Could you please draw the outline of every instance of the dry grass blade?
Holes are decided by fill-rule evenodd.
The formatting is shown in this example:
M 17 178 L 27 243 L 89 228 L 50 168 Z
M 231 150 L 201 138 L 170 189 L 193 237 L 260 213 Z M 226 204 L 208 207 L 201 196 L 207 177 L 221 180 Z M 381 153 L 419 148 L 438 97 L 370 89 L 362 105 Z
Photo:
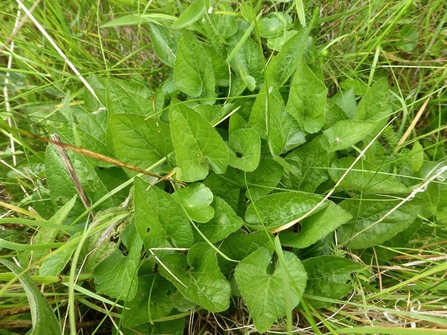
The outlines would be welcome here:
M 415 127 L 426 108 L 431 98 L 430 96 L 429 96 L 424 103 L 418 112 L 408 128 L 402 137 L 399 141 L 394 151 L 395 155 L 400 150 L 412 131 Z
M 74 185 L 86 210 L 89 210 L 91 205 L 89 200 L 75 170 L 70 158 L 62 146 L 56 146 L 56 148 L 64 165 L 67 170 Z M 50 134 L 52 140 L 57 143 L 61 143 L 60 138 L 57 134 Z M 90 210 L 89 214 L 91 220 L 95 219 L 94 218 L 94 213 Z
M 18 19 L 20 15 L 20 11 L 18 11 L 16 24 L 13 31 L 0 48 L 0 53 L 4 53 L 3 52 L 7 46 L 11 43 L 16 35 L 27 20 L 29 16 L 28 13 L 22 18 L 19 23 Z M 37 0 L 29 10 L 29 13 L 32 13 L 36 7 L 37 7 L 41 0 Z M 13 47 L 11 47 L 12 51 Z

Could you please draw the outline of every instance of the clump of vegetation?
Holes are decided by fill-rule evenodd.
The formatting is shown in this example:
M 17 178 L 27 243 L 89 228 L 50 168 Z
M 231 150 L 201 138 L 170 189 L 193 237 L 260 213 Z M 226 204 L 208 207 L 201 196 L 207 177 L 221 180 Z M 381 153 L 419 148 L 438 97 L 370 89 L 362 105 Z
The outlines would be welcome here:
M 446 115 L 445 106 L 445 6 L 441 0 L 422 7 L 410 1 L 348 4 L 344 2 L 246 2 L 198 0 L 190 3 L 114 1 L 103 4 L 50 2 L 31 9 L 19 2 L 20 10 L 28 13 L 21 23 L 13 4 L 4 5 L 3 47 L 4 98 L 1 122 L 3 150 L 1 159 L 3 216 L 0 220 L 1 280 L 0 333 L 13 334 L 32 328 L 34 334 L 87 333 L 145 334 L 302 332 L 312 334 L 384 333 L 423 334 L 445 327 L 445 251 L 447 211 Z

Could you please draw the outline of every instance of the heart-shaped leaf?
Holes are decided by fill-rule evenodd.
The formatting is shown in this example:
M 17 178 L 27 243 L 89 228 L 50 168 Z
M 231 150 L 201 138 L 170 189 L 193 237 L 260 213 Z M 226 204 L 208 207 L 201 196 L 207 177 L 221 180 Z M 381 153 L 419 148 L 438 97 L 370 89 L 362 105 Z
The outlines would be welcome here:
M 146 248 L 165 247 L 190 247 L 193 242 L 193 235 L 189 220 L 182 208 L 174 198 L 169 194 L 155 187 L 151 187 L 147 189 L 149 185 L 137 177 L 134 182 L 135 184 L 135 214 L 136 226 Z
M 194 183 L 185 188 L 181 188 L 173 194 L 173 197 L 179 202 L 186 212 L 191 219 L 197 222 L 208 222 L 214 215 L 214 209 L 210 205 L 213 201 L 213 194 L 210 189 L 201 183 Z
M 185 30 L 178 46 L 174 68 L 174 82 L 178 89 L 188 95 L 194 97 L 208 98 L 207 102 L 212 104 L 216 96 L 215 89 L 215 77 L 211 61 L 205 49 L 194 35 L 190 31 Z
M 215 252 L 207 243 L 200 243 L 193 246 L 189 251 L 187 257 L 181 254 L 172 254 L 168 255 L 162 259 L 163 266 L 159 266 L 160 273 L 175 285 L 180 292 L 189 300 L 212 312 L 218 312 L 226 310 L 229 306 L 230 292 L 231 291 L 230 284 L 221 273 L 217 261 Z
M 176 156 L 177 162 L 182 172 L 183 180 L 189 182 L 200 180 L 204 179 L 209 173 L 208 163 L 216 173 L 224 173 L 228 165 L 228 152 L 224 141 L 213 127 L 199 114 L 178 101 L 174 101 L 170 107 L 171 134 Z
M 235 270 L 235 277 L 238 287 L 254 321 L 257 330 L 260 334 L 266 332 L 276 319 L 282 317 L 286 314 L 286 294 L 289 298 L 293 308 L 298 305 L 306 286 L 307 275 L 305 270 L 299 259 L 292 253 L 288 252 L 284 252 L 285 264 L 287 268 L 287 273 L 283 272 L 281 267 L 272 265 L 272 254 L 267 248 L 260 248 L 239 263 Z M 285 292 L 284 287 L 284 276 L 288 277 L 290 291 Z M 273 267 L 273 271 L 268 271 L 268 267 Z
M 261 150 L 261 142 L 257 132 L 250 128 L 241 128 L 231 133 L 229 137 L 229 165 L 235 168 L 237 168 L 243 171 L 250 172 L 254 171 L 259 165 Z

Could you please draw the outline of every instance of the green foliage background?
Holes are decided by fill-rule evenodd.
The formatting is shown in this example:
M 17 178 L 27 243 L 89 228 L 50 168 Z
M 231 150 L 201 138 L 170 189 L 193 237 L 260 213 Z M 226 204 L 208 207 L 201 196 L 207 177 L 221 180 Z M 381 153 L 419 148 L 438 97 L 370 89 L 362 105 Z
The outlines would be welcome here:
M 416 260 L 443 255 L 447 214 L 445 146 L 445 71 L 441 65 L 445 58 L 445 4 L 435 0 L 428 7 L 411 1 L 351 5 L 339 2 L 243 2 L 198 0 L 190 3 L 113 1 L 105 3 L 67 4 L 55 1 L 39 3 L 32 14 L 33 23 L 25 23 L 12 35 L 15 5 L 6 1 L 2 14 L 8 24 L 1 28 L 5 43 L 10 35 L 16 43 L 2 46 L 3 54 L 15 62 L 3 65 L 5 96 L 2 114 L 2 206 L 10 211 L 0 221 L 6 227 L 0 233 L 2 265 L 0 296 L 10 297 L 0 307 L 9 311 L 17 305 L 29 305 L 30 313 L 20 316 L 21 326 L 37 332 L 47 324 L 56 335 L 63 326 L 73 335 L 79 330 L 80 314 L 94 315 L 92 334 L 109 328 L 125 333 L 183 333 L 190 314 L 205 315 L 212 313 L 235 329 L 241 324 L 236 318 L 242 309 L 259 334 L 274 327 L 287 331 L 310 328 L 315 333 L 381 333 L 376 327 L 363 327 L 352 312 L 350 321 L 329 322 L 324 314 L 333 312 L 341 302 L 357 309 L 360 302 L 375 310 L 383 300 L 396 315 L 415 318 L 415 313 L 393 308 L 402 299 L 432 307 L 442 303 L 446 287 L 440 279 L 447 266 L 436 259 L 418 273 L 405 272 L 375 281 L 374 273 L 390 263 L 399 266 L 403 256 L 414 255 Z M 56 132 L 63 142 L 116 160 L 107 160 L 75 148 L 67 153 L 89 204 L 83 203 L 56 146 L 26 137 L 31 133 L 44 138 Z M 417 313 L 426 328 L 446 327 L 445 318 Z M 10 287 L 19 279 L 26 295 L 13 296 Z M 420 121 L 417 112 L 425 100 L 427 113 Z M 203 322 L 202 331 L 213 328 L 213 322 Z M 305 317 L 297 327 L 293 326 L 298 315 Z M 358 292 L 352 303 L 348 297 L 349 292 Z M 36 284 L 47 284 L 42 295 Z M 13 325 L 11 317 L 0 328 Z M 48 32 L 53 42 L 41 35 Z M 387 301 L 386 293 L 396 294 Z M 371 323 L 384 324 L 379 318 Z

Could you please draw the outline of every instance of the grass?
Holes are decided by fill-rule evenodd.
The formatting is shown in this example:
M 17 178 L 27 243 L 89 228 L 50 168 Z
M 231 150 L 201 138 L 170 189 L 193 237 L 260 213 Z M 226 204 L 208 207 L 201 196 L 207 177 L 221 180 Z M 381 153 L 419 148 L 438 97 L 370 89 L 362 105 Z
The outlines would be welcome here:
M 351 1 L 328 0 L 303 4 L 307 18 L 311 18 L 314 7 L 319 6 L 319 16 L 313 34 L 323 58 L 325 80 L 333 96 L 341 87 L 359 89 L 358 83 L 370 83 L 381 77 L 387 78 L 391 88 L 397 117 L 394 123 L 395 132 L 386 135 L 398 140 L 409 134 L 402 142 L 410 147 L 419 141 L 433 160 L 445 160 L 447 132 L 447 8 L 443 0 L 415 1 Z M 317 310 L 307 307 L 293 317 L 297 320 L 292 330 L 305 334 L 388 333 L 386 325 L 401 325 L 402 329 L 392 329 L 393 334 L 421 334 L 442 333 L 447 327 L 446 297 L 447 283 L 447 232 L 443 222 L 420 217 L 423 223 L 407 248 L 386 247 L 376 248 L 376 252 L 391 251 L 398 253 L 388 264 L 363 264 L 370 270 L 352 280 L 356 290 L 343 301 L 333 301 L 329 308 Z M 84 78 L 93 74 L 121 77 L 142 77 L 154 90 L 168 75 L 168 69 L 152 54 L 147 25 L 101 29 L 101 25 L 115 18 L 132 13 L 164 13 L 176 15 L 186 7 L 185 3 L 165 1 L 133 2 L 120 1 L 94 2 L 83 0 L 73 2 L 60 0 L 39 2 L 32 14 Z M 0 80 L 6 90 L 0 105 L 0 115 L 11 127 L 24 129 L 43 136 L 48 135 L 67 92 L 71 92 L 69 104 L 75 105 L 83 102 L 79 97 L 84 86 L 60 55 L 30 20 L 26 19 L 13 36 L 14 24 L 24 16 L 17 17 L 17 3 L 2 0 L 0 10 L 4 24 L 0 26 L 1 37 Z M 3 207 L 2 218 L 18 218 L 17 222 L 2 226 L 0 233 L 1 238 L 18 243 L 29 243 L 37 231 L 24 218 L 38 217 L 32 208 L 51 217 L 43 165 L 45 144 L 3 130 L 0 136 L 0 200 Z M 56 313 L 68 328 L 77 322 L 78 329 L 85 327 L 85 333 L 110 333 L 116 314 L 112 302 L 98 296 L 91 290 L 78 291 L 74 285 L 76 268 L 66 278 L 33 276 L 53 307 L 73 304 L 70 323 L 66 317 L 66 307 L 56 308 Z M 4 273 L 0 273 L 0 316 L 6 321 L 0 321 L 0 334 L 20 333 L 30 326 L 28 301 L 14 275 L 1 268 Z M 192 314 L 188 328 L 191 334 L 210 332 L 222 333 L 225 328 L 236 335 L 253 332 L 252 321 L 244 308 L 240 305 L 233 315 Z M 13 248 L 0 249 L 0 258 L 29 258 L 30 251 Z M 347 250 L 339 250 L 356 260 L 362 263 L 362 256 Z M 273 333 L 285 333 L 285 320 L 282 328 L 280 322 Z M 279 10 L 295 11 L 287 4 L 280 4 Z M 265 3 L 266 10 L 273 10 L 270 3 Z M 78 283 L 90 278 L 75 278 Z M 427 108 L 420 109 L 427 100 Z

